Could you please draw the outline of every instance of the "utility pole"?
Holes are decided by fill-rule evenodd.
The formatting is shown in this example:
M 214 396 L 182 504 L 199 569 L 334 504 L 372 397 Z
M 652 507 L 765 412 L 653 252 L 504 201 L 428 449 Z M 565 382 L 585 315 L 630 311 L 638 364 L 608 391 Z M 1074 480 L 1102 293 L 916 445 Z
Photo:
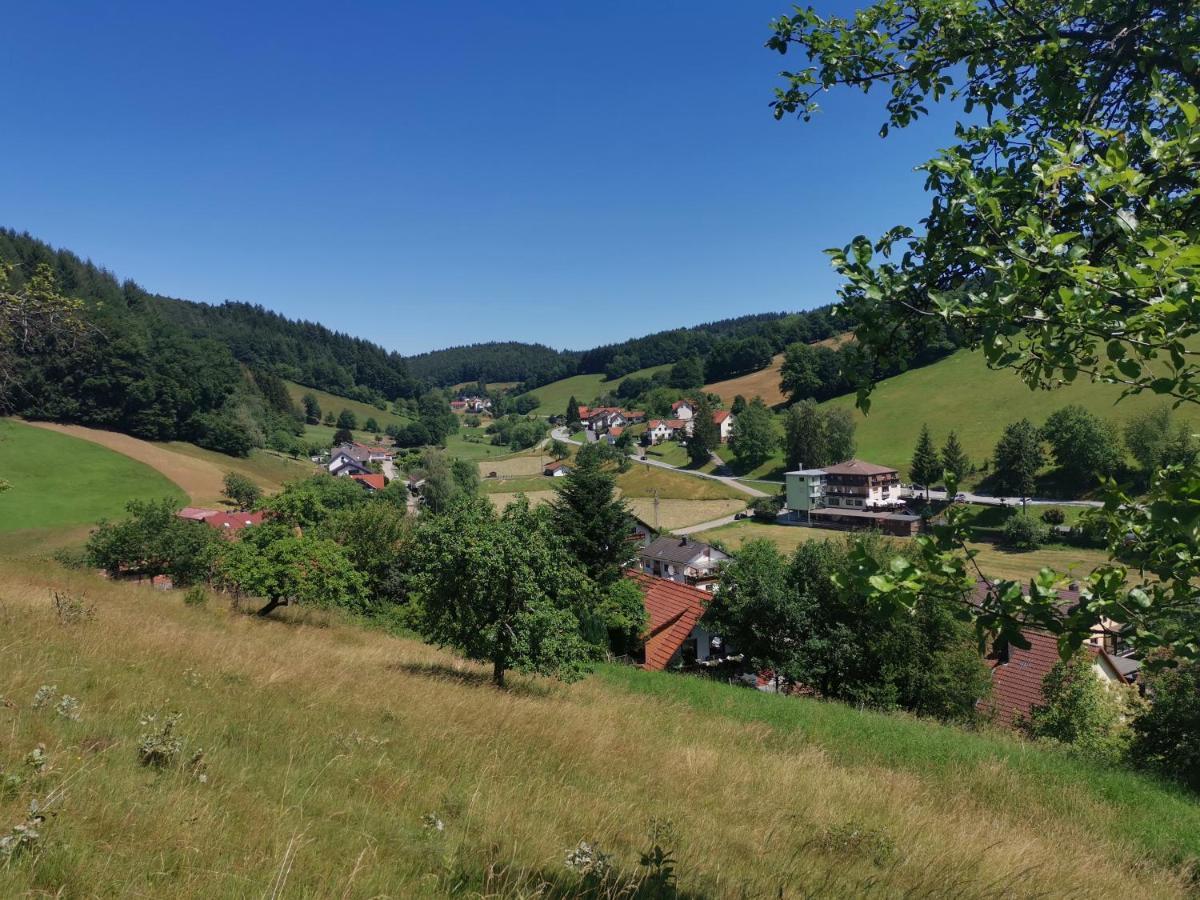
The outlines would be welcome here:
M 656 487 L 653 494 L 654 502 L 654 524 L 656 533 L 661 531 L 659 523 L 659 489 Z

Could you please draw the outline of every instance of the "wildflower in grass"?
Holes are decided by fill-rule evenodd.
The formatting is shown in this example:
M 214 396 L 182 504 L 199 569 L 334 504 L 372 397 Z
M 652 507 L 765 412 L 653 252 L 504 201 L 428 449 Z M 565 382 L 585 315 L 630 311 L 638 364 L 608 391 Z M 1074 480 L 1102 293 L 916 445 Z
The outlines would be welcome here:
M 603 852 L 598 845 L 581 840 L 575 848 L 567 853 L 564 861 L 567 868 L 585 877 L 604 879 L 612 869 L 611 856 Z
M 445 828 L 444 822 L 434 813 L 428 813 L 422 816 L 422 823 L 425 828 L 430 831 L 443 832 Z
M 44 816 L 40 815 L 38 803 L 35 799 L 30 805 L 29 813 L 25 822 L 13 826 L 8 834 L 0 838 L 0 861 L 7 863 L 22 853 L 36 847 L 41 839 L 40 828 L 44 821 Z
M 36 692 L 32 702 L 33 709 L 41 709 L 51 704 L 57 696 L 57 686 L 43 684 Z
M 25 756 L 25 764 L 34 774 L 39 775 L 43 774 L 47 771 L 49 764 L 49 758 L 44 744 L 40 743 Z
M 182 714 L 172 713 L 160 722 L 156 714 L 148 714 L 140 720 L 141 727 L 149 729 L 140 736 L 137 752 L 139 760 L 143 765 L 154 768 L 166 768 L 175 764 L 182 750 L 182 740 L 175 731 Z
M 82 702 L 70 695 L 64 694 L 60 700 L 56 707 L 56 711 L 59 716 L 72 721 L 79 721 Z

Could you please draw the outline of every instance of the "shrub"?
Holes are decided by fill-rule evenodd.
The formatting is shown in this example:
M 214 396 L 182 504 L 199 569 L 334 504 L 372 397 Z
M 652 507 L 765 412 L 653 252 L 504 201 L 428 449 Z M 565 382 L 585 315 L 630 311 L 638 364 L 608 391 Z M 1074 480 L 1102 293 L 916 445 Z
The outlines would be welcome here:
M 201 586 L 193 586 L 187 590 L 182 601 L 189 606 L 201 606 L 207 603 L 208 597 L 207 592 Z
M 755 519 L 770 521 L 774 521 L 779 511 L 780 507 L 779 499 L 775 497 L 761 497 L 754 500 L 751 506 L 752 513 Z
M 1134 736 L 1129 758 L 1138 766 L 1179 780 L 1195 791 L 1200 792 L 1200 663 L 1189 663 L 1151 673 L 1148 677 L 1148 686 L 1155 700 L 1131 723 Z
M 1047 531 L 1044 525 L 1025 515 L 1013 515 L 1006 521 L 1002 531 L 1001 541 L 1004 546 L 1017 550 L 1026 551 L 1036 549 L 1047 540 Z
M 1060 525 L 1064 523 L 1065 519 L 1065 515 L 1063 511 L 1056 507 L 1051 507 L 1041 512 L 1041 517 L 1042 521 L 1049 525 Z

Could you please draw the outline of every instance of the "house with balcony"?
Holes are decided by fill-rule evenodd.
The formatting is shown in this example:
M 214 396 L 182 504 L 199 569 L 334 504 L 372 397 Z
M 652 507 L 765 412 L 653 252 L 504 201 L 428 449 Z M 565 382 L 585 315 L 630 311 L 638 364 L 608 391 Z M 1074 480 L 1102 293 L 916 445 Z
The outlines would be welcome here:
M 876 530 L 898 536 L 910 536 L 920 529 L 920 518 L 904 510 L 897 470 L 854 459 L 820 469 L 803 469 L 785 473 L 787 522 L 846 530 Z
M 825 467 L 825 506 L 857 509 L 896 509 L 903 505 L 900 492 L 900 477 L 896 469 L 855 459 Z
M 730 558 L 727 554 L 708 544 L 691 540 L 687 537 L 662 536 L 652 541 L 638 552 L 642 571 L 648 575 L 667 579 L 711 593 L 715 590 L 721 564 Z

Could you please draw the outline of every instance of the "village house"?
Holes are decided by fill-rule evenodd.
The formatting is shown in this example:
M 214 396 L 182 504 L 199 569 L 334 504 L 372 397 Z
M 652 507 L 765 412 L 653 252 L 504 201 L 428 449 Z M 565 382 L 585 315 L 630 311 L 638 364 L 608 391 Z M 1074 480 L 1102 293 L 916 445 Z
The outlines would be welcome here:
M 1044 702 L 1043 681 L 1060 658 L 1056 637 L 1040 630 L 1024 629 L 1021 634 L 1030 645 L 1028 650 L 1008 644 L 998 645 L 985 659 L 992 672 L 992 695 L 980 703 L 980 708 L 998 724 L 1015 728 L 1028 718 L 1032 709 Z M 1111 653 L 1094 643 L 1086 643 L 1083 648 L 1092 655 L 1092 671 L 1106 685 L 1127 686 L 1135 681 L 1140 665 L 1136 659 Z
M 372 473 L 373 474 L 353 474 L 349 477 L 360 484 L 367 493 L 374 493 L 378 491 L 382 491 L 386 486 L 386 479 L 384 475 Z
M 705 611 L 709 596 L 705 591 L 667 579 L 631 570 L 625 575 L 642 588 L 648 620 L 648 629 L 642 649 L 637 660 L 645 670 L 662 671 L 669 668 L 686 667 L 707 661 L 714 647 L 714 636 L 699 624 Z
M 680 420 L 690 420 L 694 417 L 695 409 L 691 401 L 685 400 L 679 400 L 672 403 L 672 409 L 673 417 Z
M 826 468 L 801 469 L 785 473 L 786 521 L 815 526 L 851 530 L 876 530 L 896 536 L 911 536 L 920 530 L 920 518 L 905 511 L 900 497 L 898 471 L 858 460 L 849 460 Z
M 368 462 L 389 462 L 393 460 L 394 456 L 392 450 L 389 448 L 377 445 L 370 445 L 354 442 L 352 446 L 365 453 Z
M 654 419 L 649 421 L 647 428 L 643 435 L 643 442 L 650 445 L 658 444 L 671 439 L 674 434 L 674 429 L 670 426 L 666 420 L 658 419 Z
M 227 535 L 235 534 L 245 528 L 260 524 L 264 521 L 265 513 L 260 511 L 236 511 L 230 512 L 213 509 L 192 507 L 181 508 L 176 514 L 177 517 L 188 520 L 202 523 Z
M 563 477 L 570 474 L 572 468 L 563 461 L 559 460 L 546 465 L 543 469 L 543 475 L 551 477 Z
M 687 537 L 663 536 L 651 542 L 638 553 L 642 569 L 645 574 L 667 579 L 694 587 L 710 593 L 715 590 L 721 564 L 730 558 L 727 554 L 705 543 L 691 540 Z
M 586 420 L 589 428 L 596 433 L 604 433 L 614 427 L 624 427 L 628 421 L 621 409 L 613 407 L 598 407 L 590 411 Z
M 343 444 L 332 448 L 327 466 L 328 473 L 335 476 L 346 476 L 354 474 L 371 474 L 370 464 L 370 454 L 365 448 L 355 444 Z
M 735 418 L 731 412 L 724 410 L 718 410 L 713 413 L 713 422 L 717 425 L 719 433 L 719 440 L 723 443 L 727 443 L 732 434 Z

